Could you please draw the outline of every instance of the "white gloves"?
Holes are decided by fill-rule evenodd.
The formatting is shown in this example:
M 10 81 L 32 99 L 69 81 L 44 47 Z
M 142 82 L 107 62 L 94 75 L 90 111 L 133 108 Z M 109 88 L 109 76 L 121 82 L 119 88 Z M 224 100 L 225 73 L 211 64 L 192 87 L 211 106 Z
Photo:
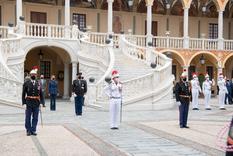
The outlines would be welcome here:
M 25 110 L 26 108 L 26 104 L 23 104 L 22 106 Z
M 180 103 L 182 102 L 178 101 L 175 103 L 179 106 L 182 104 Z
M 75 98 L 77 96 L 74 92 L 73 95 Z

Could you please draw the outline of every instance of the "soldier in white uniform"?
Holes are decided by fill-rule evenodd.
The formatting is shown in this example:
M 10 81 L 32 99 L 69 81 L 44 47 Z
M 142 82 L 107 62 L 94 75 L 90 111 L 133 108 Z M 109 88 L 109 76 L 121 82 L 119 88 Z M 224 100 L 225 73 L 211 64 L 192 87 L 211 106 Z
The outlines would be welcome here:
M 209 102 L 211 98 L 211 87 L 215 85 L 215 82 L 213 78 L 211 82 L 209 79 L 209 75 L 207 74 L 206 73 L 205 78 L 206 80 L 204 81 L 202 85 L 202 89 L 204 96 L 205 109 L 207 110 L 211 110 L 211 108 L 209 104 Z
M 122 91 L 122 85 L 119 80 L 119 75 L 118 71 L 114 70 L 113 72 L 112 70 L 112 80 L 106 88 L 105 86 L 105 93 L 109 96 L 110 100 L 110 128 L 114 130 L 115 129 L 120 129 L 118 128 L 119 120 L 119 113 L 121 105 Z
M 193 80 L 191 80 L 191 86 L 192 90 L 191 88 L 192 96 L 192 104 L 193 110 L 199 110 L 198 105 L 199 92 L 201 92 L 201 90 L 198 79 L 197 75 L 194 73 L 193 76 Z
M 224 77 L 223 79 L 223 75 L 222 72 L 219 76 L 218 84 L 219 90 L 219 106 L 220 110 L 226 110 L 224 106 L 225 95 L 228 93 L 226 86 L 226 83 Z

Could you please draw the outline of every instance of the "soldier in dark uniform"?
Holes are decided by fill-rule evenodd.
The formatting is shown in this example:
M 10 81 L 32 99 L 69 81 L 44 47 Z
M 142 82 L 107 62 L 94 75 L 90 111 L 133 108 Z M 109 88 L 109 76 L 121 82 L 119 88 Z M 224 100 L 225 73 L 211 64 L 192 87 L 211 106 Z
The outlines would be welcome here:
M 77 75 L 77 79 L 73 81 L 72 90 L 75 100 L 75 112 L 78 117 L 78 115 L 81 116 L 82 114 L 82 108 L 84 100 L 84 94 L 86 94 L 87 90 L 87 82 L 83 80 L 82 79 L 82 73 L 78 73 Z
M 188 114 L 190 101 L 190 97 L 191 93 L 190 90 L 190 86 L 188 82 L 187 81 L 187 75 L 184 73 L 182 73 L 180 82 L 177 82 L 177 83 L 175 87 L 176 101 L 179 106 L 179 118 L 180 128 L 190 128 L 187 125 Z
M 33 69 L 30 73 L 31 79 L 32 80 L 24 82 L 23 87 L 22 98 L 22 102 L 23 106 L 26 106 L 25 116 L 26 114 L 25 120 L 25 124 L 26 132 L 27 136 L 33 135 L 37 135 L 36 130 L 37 125 L 38 121 L 38 117 L 39 113 L 40 102 L 42 98 L 42 92 L 40 84 L 36 79 L 37 71 L 37 69 Z M 32 120 L 31 118 L 32 116 Z

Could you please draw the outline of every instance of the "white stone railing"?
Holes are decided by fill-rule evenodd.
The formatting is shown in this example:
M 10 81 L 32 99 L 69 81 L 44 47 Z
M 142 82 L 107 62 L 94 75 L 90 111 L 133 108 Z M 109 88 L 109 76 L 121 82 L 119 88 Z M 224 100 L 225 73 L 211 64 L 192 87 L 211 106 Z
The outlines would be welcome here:
M 225 40 L 224 43 L 224 49 L 227 50 L 231 50 L 232 52 L 233 48 L 233 40 Z
M 2 100 L 10 102 L 14 102 L 19 103 L 21 98 L 22 88 L 22 82 L 19 81 L 16 77 L 10 70 L 5 63 L 3 57 L 1 53 L 0 55 L 0 87 L 0 100 Z
M 145 93 L 149 94 L 151 93 L 158 88 L 159 84 L 160 84 L 167 81 L 168 83 L 171 79 L 172 78 L 168 75 L 171 75 L 171 65 L 172 61 L 163 54 L 159 53 L 152 48 L 151 47 L 145 48 L 147 47 L 141 47 L 132 43 L 131 43 L 123 36 L 121 36 L 120 43 L 120 48 L 123 52 L 123 53 L 127 55 L 133 59 L 140 61 L 142 61 L 146 64 L 150 66 L 152 62 L 156 67 L 152 72 L 152 73 L 133 79 L 129 80 L 123 82 L 124 88 L 124 92 L 125 98 L 129 100 L 134 98 L 137 96 L 142 96 L 144 92 Z
M 218 40 L 216 39 L 202 39 L 194 38 L 190 38 L 189 43 L 189 48 L 193 50 L 217 50 L 218 48 Z
M 8 27 L 4 26 L 0 26 L 0 38 L 8 38 L 8 29 L 9 31 Z
M 89 41 L 93 43 L 101 44 L 102 45 L 106 44 L 106 40 L 109 39 L 109 35 L 106 33 L 90 32 L 87 33 L 89 37 Z M 118 47 L 119 45 L 119 35 L 117 34 L 112 34 L 111 37 L 112 35 L 112 39 L 114 47 Z
M 96 99 L 104 99 L 103 92 L 103 90 L 105 82 L 105 77 L 109 76 L 113 68 L 115 59 L 113 51 L 111 44 L 106 45 L 104 41 L 104 43 L 99 40 L 96 40 L 100 43 L 92 42 L 90 41 L 93 41 L 89 38 L 89 34 L 88 36 L 84 35 L 83 38 L 80 39 L 81 41 L 82 52 L 82 56 L 88 58 L 97 64 L 98 64 L 96 68 L 99 68 L 99 71 L 95 71 L 97 72 L 95 73 L 90 74 L 86 73 L 85 77 L 94 77 L 96 81 L 96 83 L 89 83 L 88 99 L 88 103 L 94 105 L 92 104 L 96 104 Z
M 21 38 L 19 37 L 17 37 L 13 39 L 4 39 L 0 40 L 0 47 L 3 58 L 6 63 L 7 58 L 10 56 L 15 55 L 19 55 Z

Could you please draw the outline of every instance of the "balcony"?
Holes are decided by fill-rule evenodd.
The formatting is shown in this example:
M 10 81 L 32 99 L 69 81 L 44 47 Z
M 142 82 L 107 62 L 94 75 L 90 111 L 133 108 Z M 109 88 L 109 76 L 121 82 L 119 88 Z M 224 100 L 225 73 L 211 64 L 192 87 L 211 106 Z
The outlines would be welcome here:
M 24 37 L 43 38 L 56 39 L 75 40 L 79 39 L 82 34 L 88 36 L 90 41 L 96 43 L 101 44 L 105 44 L 105 42 L 108 37 L 107 33 L 87 32 L 80 32 L 76 25 L 71 26 L 57 25 L 46 24 L 28 23 L 23 22 L 16 27 L 0 27 L 0 34 L 1 38 L 9 38 L 13 36 L 8 33 L 13 32 Z M 222 40 L 222 46 L 219 46 L 219 39 L 207 39 L 193 38 L 189 38 L 185 46 L 185 39 L 180 37 L 160 36 L 152 36 L 152 44 L 154 48 L 178 49 L 203 50 L 208 50 L 233 51 L 233 40 Z M 147 36 L 143 35 L 125 35 L 126 38 L 131 42 L 139 46 L 146 47 L 146 40 Z M 119 39 L 120 34 L 113 34 L 113 39 L 115 47 L 118 47 Z

